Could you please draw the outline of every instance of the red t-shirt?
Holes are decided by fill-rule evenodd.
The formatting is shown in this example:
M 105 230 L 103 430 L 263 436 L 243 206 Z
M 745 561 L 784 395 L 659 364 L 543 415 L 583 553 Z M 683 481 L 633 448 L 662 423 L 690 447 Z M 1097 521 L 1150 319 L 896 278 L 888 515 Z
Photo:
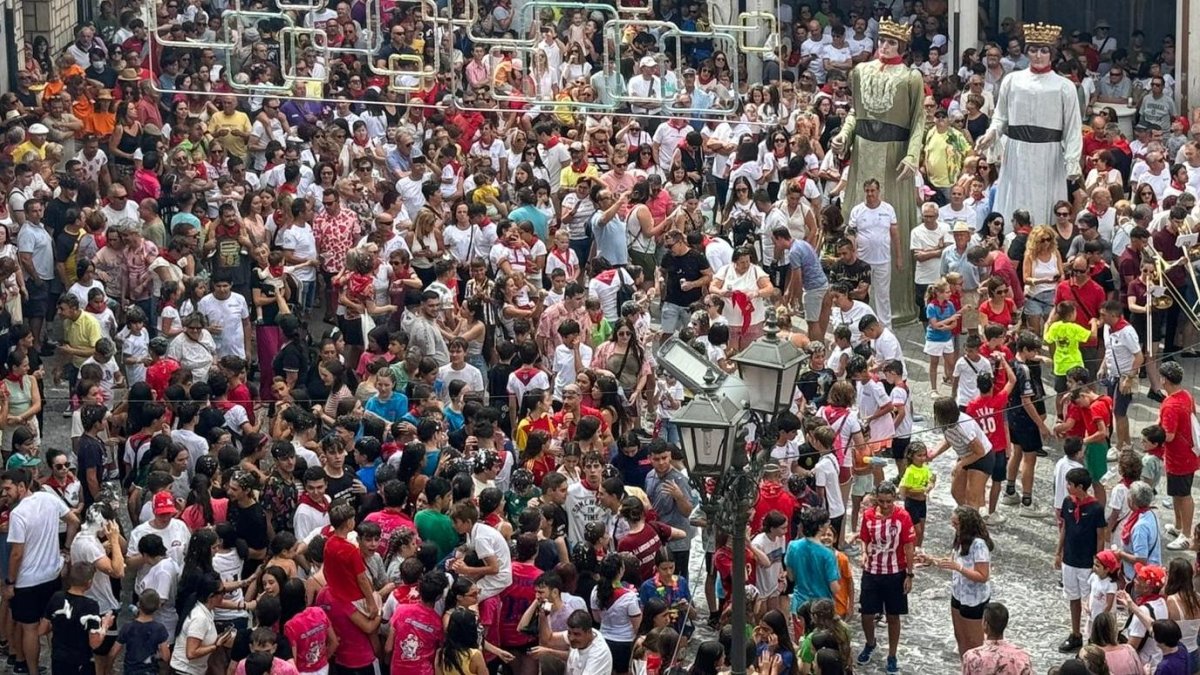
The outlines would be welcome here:
M 1005 452 L 1008 444 L 1008 437 L 1004 411 L 1007 406 L 1007 396 L 1001 392 L 988 395 L 982 395 L 970 401 L 966 407 L 966 413 L 976 420 L 987 436 L 994 452 Z
M 1014 325 L 1014 319 L 1015 305 L 1012 299 L 1006 297 L 1003 303 L 1003 307 L 1000 311 L 996 311 L 992 306 L 990 301 L 981 302 L 979 310 L 981 314 L 986 320 L 985 325 L 994 323 L 1007 327 Z
M 713 568 L 721 582 L 724 592 L 724 596 L 721 602 L 723 608 L 731 599 L 731 591 L 733 584 L 732 574 L 733 562 L 732 549 L 727 546 L 719 549 L 715 552 L 713 559 Z M 757 564 L 751 551 L 747 547 L 746 556 L 746 585 L 756 584 Z
M 336 599 L 351 602 L 361 599 L 362 595 L 357 582 L 357 576 L 366 571 L 366 566 L 359 548 L 340 535 L 334 534 L 326 541 L 324 564 L 323 568 L 328 586 Z
M 512 566 L 512 582 L 500 597 L 498 628 L 497 636 L 501 647 L 506 648 L 530 646 L 537 643 L 536 637 L 520 632 L 518 626 L 522 615 L 535 600 L 536 596 L 535 581 L 543 572 L 532 563 L 514 562 Z
M 1086 434 L 1090 435 L 1098 431 L 1101 423 L 1109 425 L 1112 418 L 1113 410 L 1113 402 L 1111 398 L 1107 396 L 1100 396 L 1090 404 L 1088 411 L 1088 417 L 1086 429 Z
M 866 509 L 862 516 L 860 530 L 860 539 L 865 547 L 865 563 L 863 567 L 864 573 L 883 575 L 900 573 L 906 570 L 907 563 L 904 547 L 915 540 L 911 517 L 901 506 L 893 506 L 891 513 L 885 517 L 879 516 L 876 508 Z
M 391 627 L 394 634 L 394 640 L 391 673 L 405 673 L 411 675 L 434 675 L 434 657 L 444 636 L 441 618 L 437 612 L 422 603 L 398 605 L 391 621 Z
M 989 358 L 994 354 L 1000 354 L 1006 362 L 1011 363 L 1014 358 L 1012 351 L 1007 345 L 1001 345 L 999 348 L 993 349 L 985 342 L 980 348 L 981 355 Z M 998 392 L 1004 389 L 1007 383 L 1007 375 L 1004 369 L 1002 368 L 993 368 L 994 387 L 994 391 Z
M 171 376 L 181 368 L 180 364 L 174 359 L 167 357 L 163 357 L 147 367 L 145 377 L 147 383 L 155 394 L 158 400 L 165 400 L 165 390 L 169 385 Z
M 226 399 L 230 402 L 240 405 L 245 409 L 248 419 L 252 425 L 256 424 L 254 412 L 254 408 L 250 390 L 243 382 L 229 390 Z
M 1190 393 L 1182 389 L 1166 397 L 1160 405 L 1159 423 L 1170 439 L 1164 444 L 1164 459 L 1166 474 L 1171 475 L 1186 475 L 1194 473 L 1200 466 L 1200 462 L 1193 450 L 1196 439 L 1192 438 L 1191 420 L 1194 408 L 1194 401 Z
M 292 647 L 297 669 L 302 673 L 309 673 L 323 669 L 328 664 L 329 656 L 327 641 L 331 623 L 324 611 L 317 607 L 308 607 L 288 621 L 284 627 L 284 633 Z
M 325 587 L 316 595 L 316 605 L 324 611 L 338 639 L 337 649 L 333 656 L 333 662 L 340 667 L 348 669 L 361 669 L 375 662 L 375 655 L 369 636 L 354 624 L 351 617 L 358 611 L 352 603 L 334 599 L 328 587 Z
M 619 540 L 617 548 L 618 552 L 630 552 L 639 560 L 638 578 L 640 582 L 650 578 L 655 572 L 654 560 L 656 552 L 670 540 L 671 528 L 665 524 L 657 521 L 644 523 L 644 527 L 640 531 L 628 533 Z
M 1065 410 L 1066 418 L 1074 422 L 1070 429 L 1066 432 L 1066 436 L 1071 437 L 1083 438 L 1088 432 L 1091 422 L 1090 415 L 1087 408 L 1071 403 L 1067 403 Z

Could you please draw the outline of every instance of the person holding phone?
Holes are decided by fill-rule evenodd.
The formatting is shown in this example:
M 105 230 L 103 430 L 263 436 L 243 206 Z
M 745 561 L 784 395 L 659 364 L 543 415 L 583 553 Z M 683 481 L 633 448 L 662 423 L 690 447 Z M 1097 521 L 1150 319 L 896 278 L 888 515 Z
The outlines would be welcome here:
M 219 635 L 214 617 L 213 611 L 224 597 L 219 576 L 215 573 L 208 573 L 203 576 L 198 585 L 196 592 L 198 601 L 184 621 L 176 641 L 170 664 L 173 671 L 181 675 L 203 675 L 207 670 L 209 658 L 218 648 L 231 648 L 237 633 L 232 627 Z

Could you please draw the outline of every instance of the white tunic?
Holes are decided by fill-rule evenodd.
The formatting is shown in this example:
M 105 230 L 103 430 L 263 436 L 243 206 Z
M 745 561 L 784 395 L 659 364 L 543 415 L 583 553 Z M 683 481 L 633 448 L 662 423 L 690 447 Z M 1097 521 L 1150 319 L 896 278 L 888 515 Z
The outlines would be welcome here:
M 1081 119 L 1075 86 L 1067 79 L 1052 72 L 1039 74 L 1029 70 L 1012 72 L 1001 81 L 995 109 L 990 128 L 1000 136 L 1000 151 L 1007 161 L 1002 161 L 993 209 L 1002 214 L 1009 214 L 1018 209 L 1027 209 L 1036 222 L 1053 222 L 1053 207 L 1056 202 L 1067 198 L 1066 182 L 1069 175 L 1079 175 L 1082 149 Z M 1032 143 L 1014 140 L 1005 134 L 1012 126 L 1029 126 L 1061 130 L 1062 141 L 1054 143 Z

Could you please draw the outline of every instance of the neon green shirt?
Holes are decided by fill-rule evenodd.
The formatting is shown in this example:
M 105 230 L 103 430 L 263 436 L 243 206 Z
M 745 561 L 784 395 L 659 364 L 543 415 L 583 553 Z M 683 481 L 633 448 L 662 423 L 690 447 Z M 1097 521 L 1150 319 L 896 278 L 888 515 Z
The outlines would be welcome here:
M 1070 369 L 1079 366 L 1084 366 L 1084 360 L 1080 349 L 1081 345 L 1090 339 L 1091 333 L 1088 329 L 1071 322 L 1057 321 L 1048 326 L 1045 331 L 1044 339 L 1055 346 L 1053 357 L 1053 370 L 1055 376 L 1065 376 Z
M 927 464 L 920 466 L 909 464 L 906 468 L 900 482 L 900 488 L 922 493 L 927 492 L 932 479 L 933 473 L 931 467 Z

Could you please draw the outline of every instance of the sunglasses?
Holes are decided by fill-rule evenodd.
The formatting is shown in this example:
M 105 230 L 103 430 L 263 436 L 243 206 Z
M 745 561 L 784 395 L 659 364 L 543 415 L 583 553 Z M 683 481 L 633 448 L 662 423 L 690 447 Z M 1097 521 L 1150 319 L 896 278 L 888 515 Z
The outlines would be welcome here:
M 1055 213 L 1056 216 L 1065 218 L 1070 216 L 1070 212 L 1068 211 L 1066 212 L 1060 211 Z

